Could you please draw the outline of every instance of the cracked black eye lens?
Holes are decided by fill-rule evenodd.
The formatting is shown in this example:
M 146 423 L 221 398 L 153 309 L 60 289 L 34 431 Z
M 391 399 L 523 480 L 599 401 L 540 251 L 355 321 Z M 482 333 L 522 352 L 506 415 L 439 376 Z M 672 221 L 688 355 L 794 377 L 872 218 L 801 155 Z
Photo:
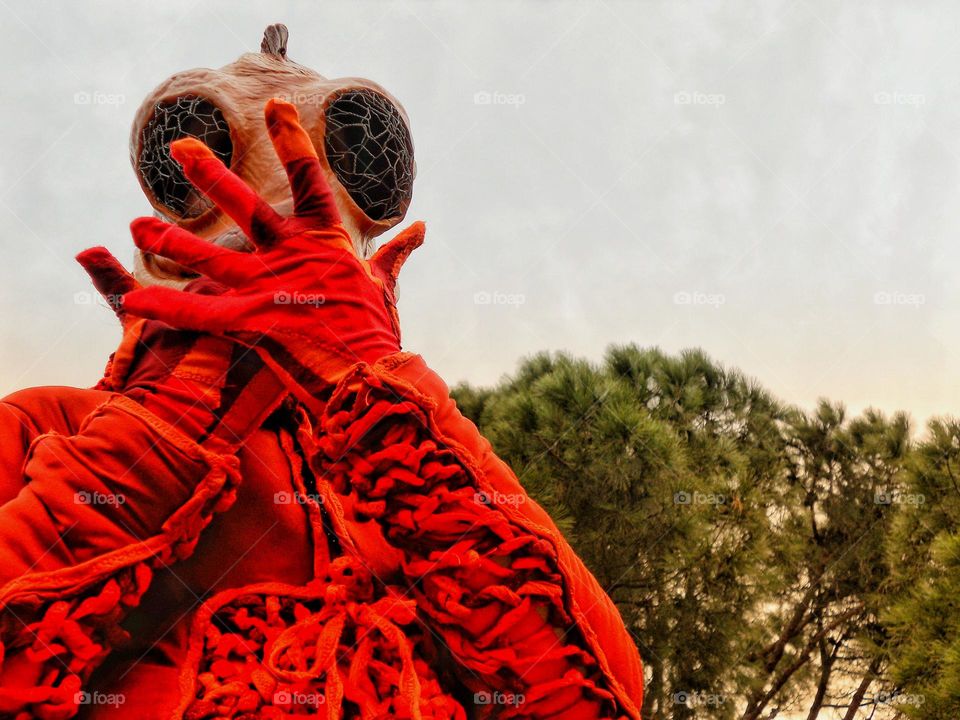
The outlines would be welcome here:
M 411 198 L 415 169 L 412 140 L 406 124 L 399 111 L 389 99 L 371 90 L 355 90 L 341 93 L 326 108 L 325 151 L 330 167 L 358 207 L 372 220 L 379 221 L 401 216 L 406 210 Z
M 180 166 L 170 155 L 169 146 L 172 141 L 186 137 L 194 137 L 205 143 L 229 168 L 232 158 L 233 148 L 228 124 L 219 108 L 204 98 L 187 95 L 157 104 L 153 115 L 142 130 L 138 170 L 144 182 L 158 202 L 179 218 L 196 218 L 213 204 L 194 188 L 184 175 Z

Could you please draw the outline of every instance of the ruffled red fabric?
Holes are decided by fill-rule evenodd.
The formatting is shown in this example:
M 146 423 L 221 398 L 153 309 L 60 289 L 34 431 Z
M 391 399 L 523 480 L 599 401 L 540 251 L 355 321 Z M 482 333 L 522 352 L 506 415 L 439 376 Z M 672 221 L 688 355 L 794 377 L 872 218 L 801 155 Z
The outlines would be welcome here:
M 314 472 L 331 482 L 336 493 L 349 496 L 355 511 L 379 522 L 389 543 L 403 551 L 403 573 L 418 607 L 461 665 L 460 679 L 474 694 L 474 700 L 482 716 L 573 719 L 639 717 L 630 700 L 617 697 L 570 610 L 568 582 L 560 569 L 555 544 L 514 520 L 500 508 L 505 498 L 494 498 L 490 488 L 482 489 L 461 450 L 441 444 L 432 422 L 430 402 L 413 395 L 406 386 L 386 381 L 371 368 L 361 367 L 335 390 L 318 422 Z M 532 503 L 524 494 L 506 500 Z
M 416 622 L 416 604 L 393 588 L 379 586 L 357 560 L 345 556 L 332 561 L 327 579 L 300 588 L 271 583 L 220 593 L 205 604 L 195 617 L 193 642 L 181 683 L 186 697 L 179 711 L 185 720 L 204 720 L 208 718 L 279 718 L 314 715 L 330 718 L 416 718 L 426 720 L 466 720 L 464 709 L 442 689 L 433 671 L 420 655 L 422 629 Z
M 31 686 L 7 686 L 0 689 L 0 714 L 12 714 L 19 719 L 33 717 L 54 720 L 72 717 L 76 712 L 83 678 L 106 656 L 110 649 L 125 641 L 127 635 L 118 625 L 128 610 L 137 605 L 153 577 L 149 565 L 142 563 L 122 571 L 80 596 L 65 600 L 58 600 L 42 607 L 37 620 L 25 623 L 8 609 L 1 617 L 5 642 L 0 645 L 0 661 L 9 655 L 21 654 L 20 672 L 32 668 L 40 668 L 41 683 Z

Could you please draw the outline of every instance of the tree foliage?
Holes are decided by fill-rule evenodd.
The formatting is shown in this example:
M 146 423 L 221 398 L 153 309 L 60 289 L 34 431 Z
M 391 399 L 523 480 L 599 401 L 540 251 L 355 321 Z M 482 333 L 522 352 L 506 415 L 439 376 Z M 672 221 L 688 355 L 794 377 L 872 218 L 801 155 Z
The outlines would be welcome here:
M 888 545 L 888 562 L 894 569 L 887 591 L 894 597 L 883 617 L 890 636 L 881 649 L 890 665 L 890 683 L 903 693 L 903 701 L 898 705 L 905 715 L 926 720 L 954 720 L 960 716 L 960 421 L 937 419 L 929 423 L 927 438 L 913 453 L 906 477 L 903 510 L 896 519 Z
M 534 498 L 548 510 L 618 606 L 637 643 L 647 673 L 643 716 L 654 719 L 712 718 L 749 720 L 798 714 L 808 717 L 957 717 L 960 706 L 960 570 L 960 424 L 932 423 L 928 440 L 912 444 L 908 417 L 870 411 L 849 419 L 842 407 L 822 400 L 811 413 L 783 405 L 753 381 L 693 350 L 674 356 L 630 345 L 610 348 L 599 365 L 561 354 L 538 354 L 493 388 L 455 387 L 454 394 L 463 412 L 477 423 Z M 926 697 L 926 710 L 909 704 L 912 692 Z M 924 714 L 936 705 L 941 715 Z

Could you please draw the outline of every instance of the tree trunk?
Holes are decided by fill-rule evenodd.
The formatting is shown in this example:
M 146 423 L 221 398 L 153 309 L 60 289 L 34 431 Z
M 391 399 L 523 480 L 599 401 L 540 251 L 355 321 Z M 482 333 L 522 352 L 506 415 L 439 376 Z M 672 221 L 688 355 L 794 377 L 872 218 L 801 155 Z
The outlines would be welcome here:
M 644 690 L 643 703 L 641 715 L 652 720 L 667 720 L 664 711 L 666 700 L 664 692 L 664 676 L 665 670 L 661 661 L 653 659 L 650 663 L 651 677 L 649 685 Z
M 763 688 L 756 692 L 741 716 L 740 720 L 757 720 L 768 704 L 787 683 L 794 674 L 810 661 L 810 656 L 821 640 L 830 632 L 847 621 L 855 614 L 862 611 L 860 608 L 855 608 L 836 617 L 825 627 L 808 640 L 804 647 L 800 649 L 790 664 L 777 673 L 771 682 L 770 688 L 765 693 Z
M 851 699 L 850 703 L 842 720 L 856 720 L 856 716 L 868 689 L 880 668 L 881 661 L 879 657 L 873 659 Z
M 817 690 L 809 710 L 807 720 L 816 720 L 819 714 L 825 700 L 832 672 L 832 669 L 836 655 L 836 651 L 833 653 L 828 652 L 826 640 L 822 638 L 819 643 L 821 666 L 820 676 L 817 687 Z

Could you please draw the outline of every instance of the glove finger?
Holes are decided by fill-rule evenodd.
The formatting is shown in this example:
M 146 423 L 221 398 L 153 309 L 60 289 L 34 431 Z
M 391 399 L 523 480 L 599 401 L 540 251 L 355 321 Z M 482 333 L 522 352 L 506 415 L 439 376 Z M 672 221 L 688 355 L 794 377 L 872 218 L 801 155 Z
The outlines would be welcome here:
M 130 225 L 135 245 L 142 250 L 165 257 L 227 286 L 242 286 L 253 280 L 257 270 L 263 268 L 263 263 L 253 255 L 222 247 L 201 239 L 180 227 L 165 222 L 155 217 L 142 217 L 134 220 Z
M 104 247 L 99 246 L 86 249 L 76 256 L 77 260 L 88 274 L 97 290 L 115 313 L 122 318 L 123 314 L 122 299 L 124 294 L 140 287 L 139 283 L 113 255 L 109 250 Z
M 330 188 L 311 139 L 299 122 L 298 114 L 294 105 L 278 99 L 271 99 L 266 103 L 265 114 L 267 128 L 277 154 L 287 173 L 292 193 L 295 216 L 314 219 L 324 228 L 340 223 L 341 219 Z
M 382 280 L 389 291 L 394 292 L 399 272 L 405 262 L 411 253 L 423 243 L 425 234 L 425 224 L 421 221 L 417 221 L 402 231 L 395 237 L 377 250 L 368 262 L 373 274 Z
M 185 175 L 198 189 L 234 220 L 252 242 L 256 244 L 275 242 L 283 223 L 283 218 L 239 177 L 227 168 L 205 144 L 195 138 L 190 137 L 171 142 L 170 155 L 181 164 Z
M 223 334 L 234 327 L 234 319 L 246 304 L 243 298 L 206 295 L 201 295 L 161 286 L 152 286 L 132 291 L 123 296 L 123 308 L 128 312 L 139 317 L 158 320 L 178 329 Z

